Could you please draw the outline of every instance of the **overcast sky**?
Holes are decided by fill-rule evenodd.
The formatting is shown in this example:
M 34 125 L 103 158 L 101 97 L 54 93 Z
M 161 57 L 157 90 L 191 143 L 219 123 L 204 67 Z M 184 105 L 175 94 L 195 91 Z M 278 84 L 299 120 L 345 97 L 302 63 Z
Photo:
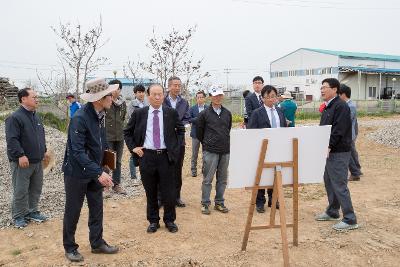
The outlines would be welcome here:
M 173 27 L 182 30 L 197 24 L 198 28 L 191 46 L 197 58 L 204 58 L 203 70 L 212 72 L 212 83 L 226 84 L 225 68 L 233 69 L 229 76 L 230 83 L 241 84 L 251 84 L 252 77 L 259 74 L 267 78 L 267 69 L 271 61 L 302 47 L 400 55 L 399 34 L 399 25 L 400 1 L 392 0 L 373 1 L 369 0 L 191 0 L 130 1 L 126 0 L 84 0 L 34 0 L 14 0 L 1 2 L 0 29 L 0 76 L 7 76 L 21 86 L 25 80 L 36 79 L 35 68 L 44 73 L 57 63 L 56 42 L 59 42 L 49 26 L 56 26 L 60 21 L 64 22 L 81 23 L 85 28 L 97 23 L 101 14 L 103 19 L 104 37 L 111 40 L 99 51 L 99 55 L 108 57 L 110 64 L 101 68 L 95 75 L 113 77 L 112 70 L 118 70 L 117 76 L 122 76 L 122 67 L 129 57 L 134 60 L 138 54 L 145 60 L 150 54 L 144 43 L 150 38 L 153 26 L 160 35 L 169 32 Z

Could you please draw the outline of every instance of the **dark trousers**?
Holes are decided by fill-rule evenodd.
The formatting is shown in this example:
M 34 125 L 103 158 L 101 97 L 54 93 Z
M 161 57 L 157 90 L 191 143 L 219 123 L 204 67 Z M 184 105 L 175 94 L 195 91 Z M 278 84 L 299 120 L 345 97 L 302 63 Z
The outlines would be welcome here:
M 176 192 L 174 172 L 174 165 L 169 162 L 167 153 L 165 152 L 158 154 L 150 150 L 144 150 L 144 154 L 142 158 L 139 158 L 140 173 L 143 185 L 146 193 L 147 203 L 147 220 L 151 223 L 155 223 L 160 220 L 157 196 L 158 189 L 160 191 L 161 199 L 164 209 L 164 213 L 163 222 L 174 222 L 176 218 L 175 204 L 176 202 Z
M 124 141 L 122 140 L 120 141 L 108 141 L 109 149 L 110 149 L 116 152 L 117 156 L 116 163 L 116 168 L 112 173 L 112 177 L 114 185 L 119 185 L 121 182 L 121 163 L 123 152 L 124 145 Z
M 361 166 L 360 166 L 358 153 L 356 149 L 355 142 L 355 140 L 353 140 L 351 146 L 351 154 L 349 164 L 349 170 L 352 176 L 360 176 L 361 174 Z
M 179 199 L 181 198 L 182 178 L 182 171 L 185 153 L 185 147 L 186 146 L 182 145 L 179 152 L 179 156 L 175 165 L 176 189 L 176 198 Z
M 265 205 L 266 201 L 265 194 L 265 189 L 259 189 L 257 193 L 256 204 L 257 207 L 261 207 Z M 271 200 L 272 200 L 273 189 L 267 189 L 268 199 Z
M 12 175 L 13 196 L 12 199 L 12 217 L 14 220 L 18 218 L 24 217 L 30 213 L 38 211 L 38 205 L 40 197 L 42 191 L 43 181 L 43 171 L 41 162 L 37 163 L 30 163 L 28 168 L 20 168 L 18 162 L 14 162 L 10 161 L 10 167 Z
M 348 181 L 347 177 L 348 173 L 348 167 L 350 156 L 350 152 L 343 152 L 339 153 L 330 153 L 326 161 L 324 176 L 324 181 L 328 199 L 329 204 L 326 210 L 327 214 L 332 217 L 337 218 L 339 217 L 339 209 L 341 208 L 343 215 L 343 222 L 350 224 L 356 224 L 357 222 L 356 216 L 353 209 L 352 202 L 349 189 L 348 188 Z
M 94 180 L 84 181 L 75 177 L 64 176 L 65 193 L 66 193 L 65 209 L 63 223 L 63 244 L 66 252 L 71 252 L 79 247 L 79 245 L 75 243 L 75 234 L 85 196 L 86 196 L 89 210 L 89 218 L 88 222 L 89 230 L 89 240 L 92 248 L 96 248 L 102 245 L 105 241 L 102 239 L 103 229 L 103 195 L 102 197 L 103 188 L 99 182 Z

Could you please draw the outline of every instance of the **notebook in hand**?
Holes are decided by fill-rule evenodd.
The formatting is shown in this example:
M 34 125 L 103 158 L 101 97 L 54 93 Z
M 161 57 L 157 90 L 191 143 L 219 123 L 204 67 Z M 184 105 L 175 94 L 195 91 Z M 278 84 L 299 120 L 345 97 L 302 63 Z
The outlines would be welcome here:
M 116 157 L 116 152 L 111 150 L 105 150 L 103 156 L 103 160 L 102 165 L 103 167 L 107 167 L 112 170 L 115 170 L 116 168 L 116 161 L 117 155 Z

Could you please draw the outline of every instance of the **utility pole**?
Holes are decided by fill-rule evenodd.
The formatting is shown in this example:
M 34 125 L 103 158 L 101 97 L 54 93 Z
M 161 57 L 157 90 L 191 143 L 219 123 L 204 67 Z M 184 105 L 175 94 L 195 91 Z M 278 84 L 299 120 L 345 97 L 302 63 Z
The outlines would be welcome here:
M 229 75 L 232 70 L 231 68 L 226 68 L 225 67 L 224 72 L 226 75 L 226 88 L 227 92 L 230 92 L 229 87 Z

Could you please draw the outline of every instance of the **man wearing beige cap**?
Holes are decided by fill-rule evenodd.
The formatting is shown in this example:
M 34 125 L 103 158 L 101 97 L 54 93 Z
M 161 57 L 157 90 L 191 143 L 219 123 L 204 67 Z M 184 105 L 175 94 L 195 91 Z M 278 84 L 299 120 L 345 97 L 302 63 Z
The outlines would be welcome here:
M 103 187 L 113 187 L 113 182 L 111 176 L 103 170 L 102 163 L 104 151 L 107 147 L 105 128 L 105 110 L 110 108 L 112 103 L 112 92 L 118 89 L 118 84 L 110 85 L 102 77 L 88 81 L 86 84 L 87 90 L 81 97 L 87 104 L 77 111 L 71 119 L 70 125 L 68 131 L 68 137 L 63 165 L 64 179 L 66 198 L 63 225 L 63 242 L 66 258 L 73 262 L 83 261 L 83 257 L 78 250 L 79 245 L 75 241 L 75 233 L 85 196 L 87 200 L 89 211 L 89 218 L 88 222 L 89 230 L 89 237 L 92 253 L 114 254 L 118 252 L 118 248 L 107 244 L 103 239 Z

